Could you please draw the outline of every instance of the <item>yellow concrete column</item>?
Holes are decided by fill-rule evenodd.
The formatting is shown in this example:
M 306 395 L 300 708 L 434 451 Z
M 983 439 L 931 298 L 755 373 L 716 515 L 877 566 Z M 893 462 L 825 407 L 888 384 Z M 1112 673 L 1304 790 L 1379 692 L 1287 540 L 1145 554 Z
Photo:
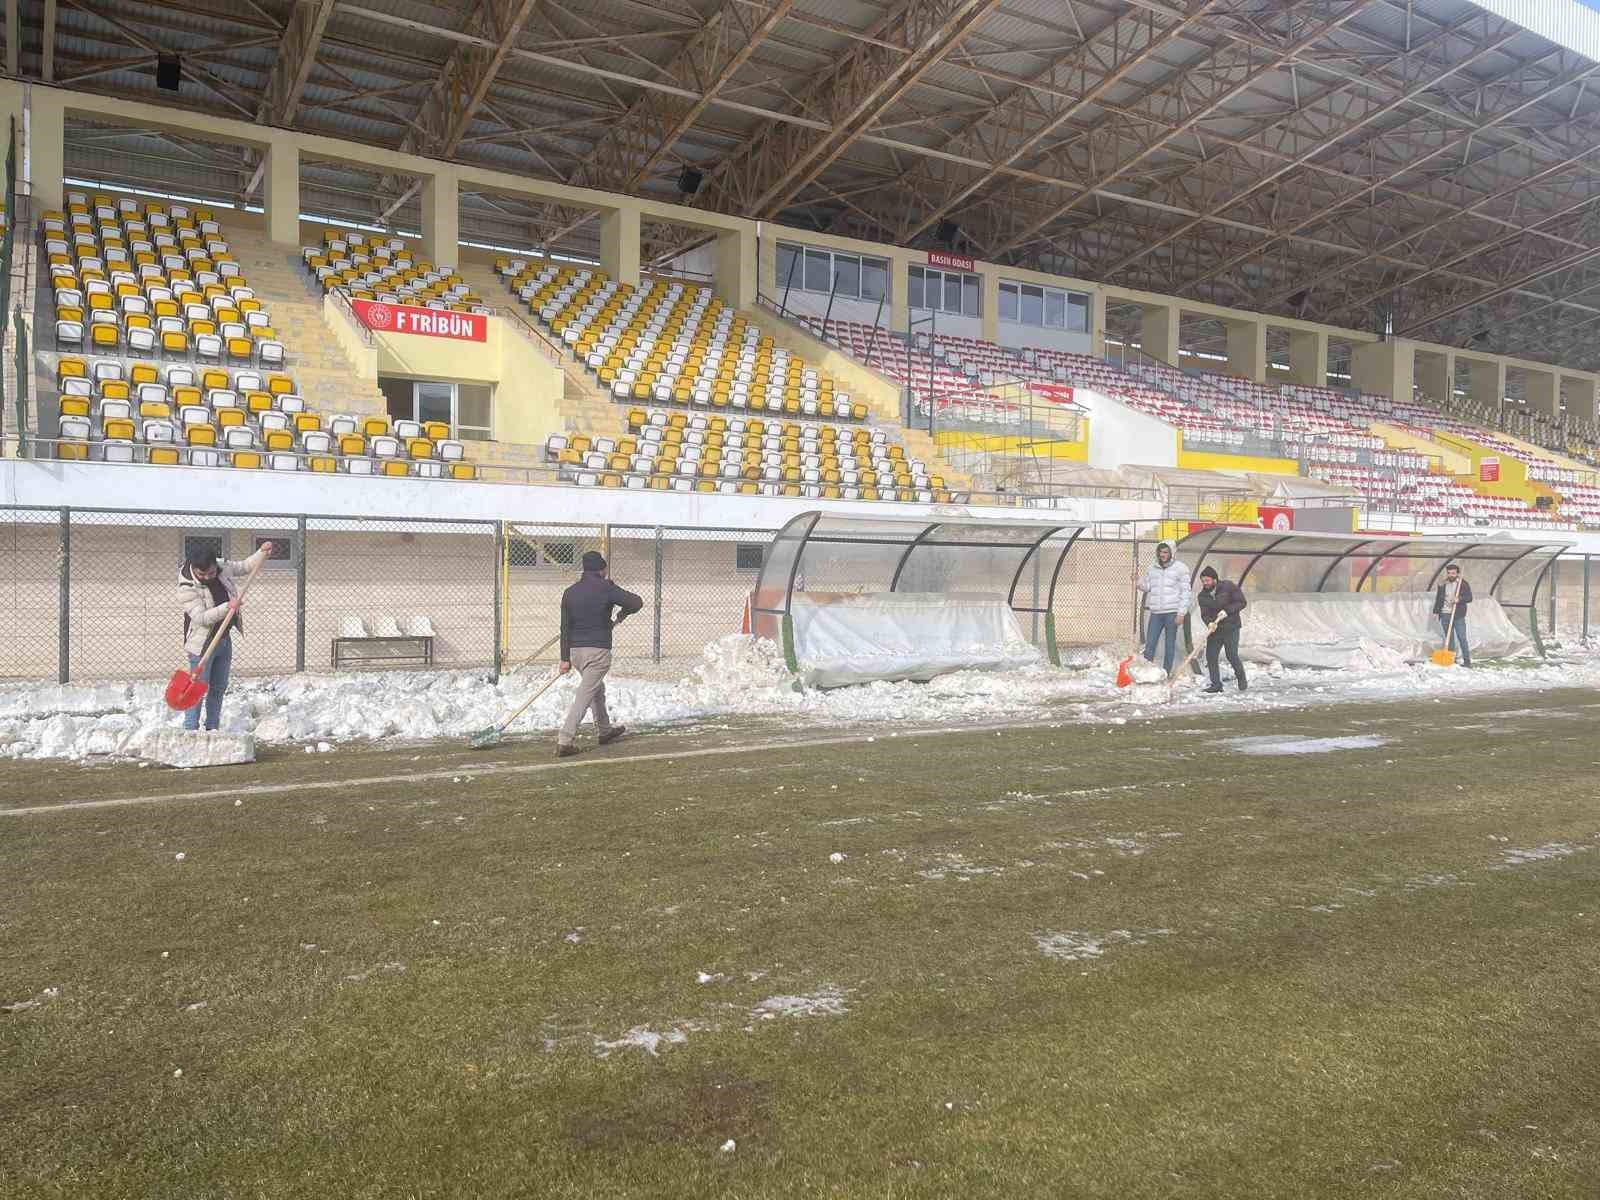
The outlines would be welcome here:
M 295 246 L 301 245 L 299 232 L 300 198 L 298 145 L 286 139 L 279 139 L 268 149 L 265 176 L 265 203 L 269 237 L 273 243 Z
M 1525 399 L 1529 409 L 1553 419 L 1557 416 L 1559 395 L 1558 377 L 1555 371 L 1543 371 L 1525 370 Z
M 1596 378 L 1592 376 L 1580 376 L 1562 372 L 1560 378 L 1560 391 L 1565 401 L 1568 416 L 1573 419 L 1593 423 L 1596 419 Z
M 1505 366 L 1502 359 L 1474 359 L 1469 361 L 1470 375 L 1469 390 L 1470 398 L 1477 404 L 1490 406 L 1497 414 L 1503 405 L 1505 394 Z
M 1152 358 L 1173 366 L 1179 366 L 1180 330 L 1180 309 L 1175 305 L 1147 306 L 1142 310 L 1141 341 L 1144 354 Z
M 459 224 L 458 205 L 459 179 L 455 172 L 442 169 L 424 179 L 421 198 L 422 218 L 422 248 L 424 255 L 436 264 L 454 265 L 459 259 Z
M 1104 291 L 1097 289 L 1091 293 L 1090 335 L 1091 341 L 1091 352 L 1095 358 L 1104 359 L 1106 354 L 1106 343 L 1107 300 Z
M 619 282 L 637 286 L 640 281 L 640 211 L 633 207 L 626 207 L 601 213 L 600 268 Z
M 775 304 L 779 302 L 782 289 L 781 281 L 777 280 L 777 251 L 779 239 L 775 226 L 763 225 L 759 243 L 759 263 L 757 280 L 759 294 Z
M 1396 339 L 1378 343 L 1355 345 L 1352 354 L 1352 375 L 1355 386 L 1361 391 L 1386 396 L 1393 400 L 1410 402 L 1413 397 L 1415 354 L 1414 343 Z
M 715 244 L 714 291 L 718 296 L 737 309 L 754 305 L 758 289 L 758 256 L 754 225 L 718 233 Z
M 25 148 L 27 155 L 27 172 L 31 182 L 34 211 L 60 209 L 64 202 L 64 158 L 65 94 L 53 89 L 31 86 L 26 89 L 28 139 Z M 23 175 L 23 164 L 19 157 L 18 168 L 19 180 Z
M 1449 351 L 1419 351 L 1416 356 L 1416 381 L 1424 395 L 1437 404 L 1446 405 L 1451 401 L 1455 374 L 1455 355 Z
M 1327 386 L 1328 342 L 1327 334 L 1322 331 L 1293 330 L 1290 336 L 1290 375 L 1293 382 L 1302 386 L 1323 388 Z
M 999 276 L 998 270 L 992 266 L 987 268 L 980 268 L 982 337 L 991 342 L 998 342 Z
M 1230 374 L 1261 383 L 1266 382 L 1266 323 L 1258 320 L 1254 321 L 1227 321 L 1227 369 Z
M 910 261 L 906 255 L 897 253 L 890 255 L 889 330 L 903 333 L 909 331 L 908 276 Z

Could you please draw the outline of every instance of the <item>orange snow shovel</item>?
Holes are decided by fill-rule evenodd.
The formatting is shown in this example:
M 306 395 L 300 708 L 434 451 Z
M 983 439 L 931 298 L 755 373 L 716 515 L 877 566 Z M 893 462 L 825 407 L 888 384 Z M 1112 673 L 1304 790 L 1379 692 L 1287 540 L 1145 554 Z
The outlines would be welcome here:
M 169 708 L 178 711 L 185 711 L 192 708 L 204 698 L 209 688 L 209 683 L 199 678 L 234 620 L 235 610 L 227 613 L 212 636 L 202 656 L 192 671 L 181 669 L 174 672 L 165 690 L 165 701 Z M 254 581 L 261 565 L 259 560 L 248 574 L 236 595 L 241 601 Z
M 1444 644 L 1442 648 L 1431 653 L 1430 660 L 1433 664 L 1443 667 L 1450 667 L 1456 664 L 1456 653 L 1449 648 L 1453 634 L 1453 626 L 1459 604 L 1452 604 L 1449 620 L 1446 628 Z

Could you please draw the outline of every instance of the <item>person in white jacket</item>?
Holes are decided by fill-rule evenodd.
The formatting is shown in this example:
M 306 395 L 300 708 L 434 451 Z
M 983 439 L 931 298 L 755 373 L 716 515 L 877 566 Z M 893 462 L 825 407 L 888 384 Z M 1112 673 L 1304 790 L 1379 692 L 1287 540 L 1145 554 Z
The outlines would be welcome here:
M 1136 576 L 1136 587 L 1145 595 L 1147 627 L 1144 657 L 1153 664 L 1158 644 L 1165 638 L 1163 658 L 1164 669 L 1170 674 L 1176 658 L 1178 625 L 1192 603 L 1192 583 L 1189 568 L 1176 559 L 1170 543 L 1163 541 L 1157 544 L 1155 562 L 1140 576 Z
M 203 706 L 206 730 L 217 730 L 231 671 L 233 634 L 243 632 L 238 587 L 251 570 L 270 555 L 273 543 L 264 541 L 255 554 L 239 562 L 220 560 L 209 547 L 195 550 L 180 571 L 177 594 L 183 611 L 184 646 L 193 672 L 218 625 L 232 612 L 235 617 L 199 677 L 209 685 L 204 699 L 185 712 L 184 727 L 190 731 L 199 730 Z

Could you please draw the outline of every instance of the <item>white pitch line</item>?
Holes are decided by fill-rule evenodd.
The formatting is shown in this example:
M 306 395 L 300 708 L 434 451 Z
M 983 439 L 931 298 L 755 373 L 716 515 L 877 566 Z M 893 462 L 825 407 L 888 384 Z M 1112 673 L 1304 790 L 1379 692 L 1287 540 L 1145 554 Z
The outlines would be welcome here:
M 228 789 L 123 797 L 50 805 L 0 809 L 0 817 L 40 815 L 185 801 L 210 801 L 255 796 L 350 789 L 370 786 L 435 782 L 469 775 L 473 780 L 495 775 L 513 775 L 717 756 L 749 754 L 794 749 L 861 744 L 921 737 L 992 732 L 1023 728 L 1047 728 L 1061 725 L 1059 720 L 936 727 L 877 733 L 699 748 L 615 757 L 476 768 L 463 766 L 438 771 L 284 784 L 262 784 Z

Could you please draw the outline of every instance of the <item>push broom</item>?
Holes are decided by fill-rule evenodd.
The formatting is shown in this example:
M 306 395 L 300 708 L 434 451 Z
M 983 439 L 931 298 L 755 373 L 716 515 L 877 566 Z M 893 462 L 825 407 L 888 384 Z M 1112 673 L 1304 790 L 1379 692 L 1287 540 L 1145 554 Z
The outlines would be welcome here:
M 229 611 L 217 627 L 198 662 L 192 671 L 181 669 L 175 671 L 167 685 L 164 695 L 167 706 L 175 711 L 187 711 L 199 703 L 209 691 L 209 683 L 200 678 L 221 641 L 232 625 L 236 611 L 236 607 Z M 255 580 L 263 558 L 252 567 L 235 596 L 241 601 Z
M 554 674 L 542 685 L 521 705 L 500 723 L 475 732 L 469 736 L 469 744 L 473 749 L 489 747 L 499 742 L 506 729 L 560 678 L 559 672 Z M 558 633 L 524 661 L 525 666 L 547 650 L 559 637 Z M 624 619 L 619 615 L 612 623 L 614 629 Z

